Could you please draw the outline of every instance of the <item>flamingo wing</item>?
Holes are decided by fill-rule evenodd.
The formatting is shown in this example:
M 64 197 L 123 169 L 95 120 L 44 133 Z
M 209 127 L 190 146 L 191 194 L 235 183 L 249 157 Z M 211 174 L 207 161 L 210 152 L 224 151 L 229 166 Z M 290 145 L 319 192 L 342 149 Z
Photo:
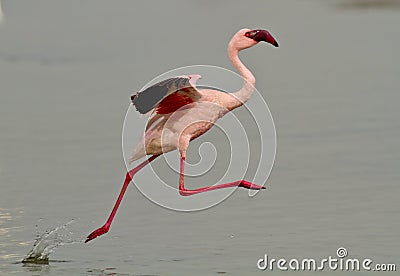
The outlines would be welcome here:
M 201 76 L 199 75 L 190 75 L 186 76 L 181 76 L 167 79 L 155 84 L 142 91 L 141 91 L 136 94 L 131 96 L 132 103 L 141 114 L 145 114 L 154 111 L 158 114 L 165 114 L 172 113 L 177 110 L 200 99 L 201 95 L 195 86 L 196 82 Z

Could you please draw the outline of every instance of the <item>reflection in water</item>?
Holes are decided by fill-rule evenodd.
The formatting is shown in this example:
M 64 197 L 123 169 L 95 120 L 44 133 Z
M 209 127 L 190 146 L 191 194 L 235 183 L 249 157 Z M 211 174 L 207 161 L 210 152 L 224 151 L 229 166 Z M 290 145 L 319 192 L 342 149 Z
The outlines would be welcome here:
M 39 272 L 48 273 L 50 269 L 49 266 L 45 266 L 37 264 L 27 263 L 26 262 L 23 266 L 26 271 L 29 272 Z
M 10 226 L 9 224 L 13 221 L 15 220 L 15 215 L 12 214 L 10 210 L 6 209 L 0 209 L 0 252 L 3 252 L 0 256 L 0 260 L 14 260 L 20 257 L 18 254 L 13 253 L 9 253 L 3 250 L 2 249 L 7 247 L 12 239 L 11 237 L 11 233 L 19 231 L 21 231 L 22 226 Z M 7 223 L 9 227 L 4 227 Z M 22 243 L 18 243 L 18 245 L 22 245 Z M 18 212 L 22 213 L 22 210 Z
M 67 226 L 74 222 L 74 220 L 72 220 L 61 226 L 55 228 L 49 231 L 47 231 L 43 234 L 38 236 L 31 250 L 22 261 L 23 263 L 44 264 L 49 264 L 49 255 L 58 247 L 62 245 L 75 243 L 80 241 L 74 241 L 72 238 L 72 232 L 68 231 Z
M 0 236 L 3 236 L 8 235 L 9 232 L 13 229 L 19 227 L 1 227 L 7 222 L 13 220 L 13 218 L 11 214 L 8 210 L 4 209 L 0 209 Z
M 3 20 L 3 14 L 1 5 L 1 1 L 0 3 L 0 24 Z
M 358 9 L 377 8 L 389 8 L 387 9 L 396 8 L 400 8 L 400 0 L 348 0 L 341 2 L 339 5 L 340 8 L 347 9 Z

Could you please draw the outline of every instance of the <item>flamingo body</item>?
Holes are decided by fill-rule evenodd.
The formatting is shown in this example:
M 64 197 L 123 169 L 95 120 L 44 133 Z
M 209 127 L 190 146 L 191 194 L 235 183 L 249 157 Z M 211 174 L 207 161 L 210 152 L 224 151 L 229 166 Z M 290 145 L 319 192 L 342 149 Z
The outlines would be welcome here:
M 227 94 L 216 90 L 204 89 L 198 90 L 195 86 L 195 82 L 201 77 L 198 75 L 187 75 L 179 78 L 191 81 L 186 83 L 187 86 L 177 87 L 173 85 L 174 92 L 166 91 L 169 89 L 163 89 L 165 96 L 157 101 L 152 110 L 153 112 L 147 124 L 145 132 L 142 138 L 139 142 L 130 161 L 131 162 L 150 154 L 157 155 L 178 149 L 185 152 L 190 141 L 200 136 L 209 130 L 220 117 L 229 112 L 222 103 L 225 97 L 229 97 Z M 149 112 L 148 108 L 144 109 L 143 106 L 149 106 L 148 102 L 143 101 L 142 105 L 136 100 L 141 97 L 144 98 L 144 92 L 153 93 L 152 88 L 158 93 L 160 84 L 159 83 L 131 97 L 136 108 L 145 112 Z M 173 78 L 160 83 L 170 83 L 177 78 Z

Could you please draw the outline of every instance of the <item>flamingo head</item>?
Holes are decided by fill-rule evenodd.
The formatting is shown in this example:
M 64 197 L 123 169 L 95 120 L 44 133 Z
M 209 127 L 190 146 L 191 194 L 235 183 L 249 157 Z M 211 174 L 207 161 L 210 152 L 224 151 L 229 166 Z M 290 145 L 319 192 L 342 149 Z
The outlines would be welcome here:
M 266 30 L 258 29 L 259 30 L 244 29 L 240 29 L 234 36 L 231 41 L 235 47 L 239 50 L 245 49 L 253 46 L 257 44 L 262 41 L 269 43 L 276 47 L 278 47 L 279 46 L 277 42 L 271 34 Z

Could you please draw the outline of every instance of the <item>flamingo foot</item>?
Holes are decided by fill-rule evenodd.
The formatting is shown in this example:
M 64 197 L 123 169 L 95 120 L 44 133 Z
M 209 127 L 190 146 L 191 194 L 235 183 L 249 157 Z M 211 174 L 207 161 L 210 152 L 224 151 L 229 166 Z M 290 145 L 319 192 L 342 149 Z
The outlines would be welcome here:
M 253 190 L 267 189 L 266 188 L 257 184 L 255 184 L 251 182 L 245 180 L 241 180 L 239 185 L 237 186 Z
M 215 185 L 197 189 L 193 190 L 186 190 L 183 185 L 180 185 L 179 190 L 180 195 L 184 196 L 188 196 L 200 193 L 219 189 L 235 187 L 242 187 L 247 189 L 256 190 L 266 189 L 266 188 L 257 184 L 244 180 L 238 180 L 238 181 L 222 184 Z
M 109 228 L 109 225 L 105 225 L 97 229 L 90 234 L 88 236 L 86 240 L 85 239 L 85 243 L 86 243 L 96 238 L 97 237 L 102 235 L 108 232 Z

